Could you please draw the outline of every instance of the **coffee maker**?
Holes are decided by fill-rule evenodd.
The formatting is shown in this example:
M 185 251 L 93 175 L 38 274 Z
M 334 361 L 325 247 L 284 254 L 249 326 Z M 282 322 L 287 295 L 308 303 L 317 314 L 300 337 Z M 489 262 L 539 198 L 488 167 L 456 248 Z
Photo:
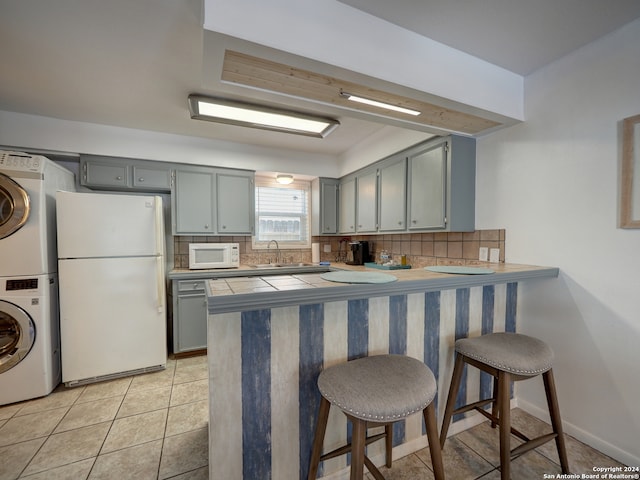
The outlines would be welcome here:
M 369 250 L 369 246 L 367 241 L 353 241 L 349 243 L 350 251 L 346 264 L 351 265 L 362 265 L 370 260 Z

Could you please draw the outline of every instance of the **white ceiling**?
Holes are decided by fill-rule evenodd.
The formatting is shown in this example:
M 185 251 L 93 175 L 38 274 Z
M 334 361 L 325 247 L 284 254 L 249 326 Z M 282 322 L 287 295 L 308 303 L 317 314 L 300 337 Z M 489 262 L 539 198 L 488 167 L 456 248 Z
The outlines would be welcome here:
M 282 149 L 338 155 L 383 128 L 390 129 L 377 119 L 367 121 L 342 111 L 299 102 L 295 106 L 310 113 L 329 114 L 339 119 L 341 126 L 326 139 L 318 139 L 190 120 L 186 97 L 191 93 L 216 94 L 215 89 L 203 89 L 203 59 L 202 0 L 55 0 L 0 0 L 0 110 L 24 113 L 68 120 L 239 142 Z M 520 74 L 527 74 L 640 16 L 640 0 L 482 0 L 339 0 L 344 3 Z M 275 104 L 284 100 L 262 94 L 260 99 Z
M 405 0 L 338 0 L 341 2 L 414 32 L 442 43 L 524 76 L 607 34 L 632 21 L 640 16 L 640 2 L 635 0 Z

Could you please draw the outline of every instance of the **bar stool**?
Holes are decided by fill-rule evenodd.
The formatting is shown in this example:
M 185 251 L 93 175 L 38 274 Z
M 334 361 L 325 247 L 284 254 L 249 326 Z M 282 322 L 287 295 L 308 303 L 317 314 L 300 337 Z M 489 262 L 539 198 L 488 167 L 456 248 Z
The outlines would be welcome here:
M 433 402 L 437 391 L 437 385 L 433 373 L 424 363 L 416 359 L 400 355 L 379 355 L 362 358 L 327 368 L 318 377 L 318 386 L 322 396 L 313 444 L 308 479 L 316 480 L 319 462 L 351 452 L 351 463 L 350 480 L 363 480 L 365 465 L 376 480 L 384 480 L 382 474 L 365 454 L 365 446 L 380 439 L 385 439 L 386 465 L 390 469 L 392 462 L 392 424 L 422 410 L 426 427 L 435 480 L 444 480 L 444 474 L 437 428 L 435 409 Z M 329 412 L 331 405 L 339 407 L 353 425 L 351 443 L 322 455 L 322 450 Z M 367 427 L 385 425 L 384 433 L 368 436 Z
M 440 444 L 443 448 L 449 427 L 453 415 L 475 409 L 491 420 L 491 427 L 500 426 L 500 458 L 501 480 L 510 479 L 510 460 L 555 438 L 563 474 L 568 474 L 569 470 L 566 450 L 552 369 L 553 352 L 547 344 L 540 340 L 529 336 L 513 333 L 493 333 L 477 337 L 457 340 L 455 344 L 456 358 L 440 436 Z M 542 374 L 553 433 L 530 439 L 517 430 L 511 427 L 510 416 L 510 390 L 511 382 L 529 379 Z M 465 363 L 471 365 L 493 376 L 494 380 L 493 396 L 455 409 L 455 404 Z M 510 432 L 526 442 L 510 451 Z M 482 407 L 492 403 L 492 413 L 488 414 Z

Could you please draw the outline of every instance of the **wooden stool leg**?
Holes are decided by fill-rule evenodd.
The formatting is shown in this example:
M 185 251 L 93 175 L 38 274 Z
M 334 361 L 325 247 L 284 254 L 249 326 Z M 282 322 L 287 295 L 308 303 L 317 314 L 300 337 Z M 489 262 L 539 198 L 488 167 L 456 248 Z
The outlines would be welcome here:
M 510 480 L 510 433 L 511 429 L 510 416 L 510 374 L 499 370 L 498 377 L 498 391 L 497 395 L 499 412 L 500 453 L 501 475 L 501 480 Z
M 315 480 L 316 478 L 323 446 L 324 439 L 330 407 L 330 403 L 322 396 L 321 400 L 314 438 L 308 476 L 308 480 Z
M 423 411 L 430 451 L 435 480 L 444 480 L 445 478 L 440 443 L 438 437 L 437 423 L 434 404 L 433 400 Z
M 493 388 L 493 390 L 492 395 L 494 400 L 492 404 L 492 416 L 496 419 L 499 411 L 498 401 L 497 399 L 498 385 L 498 381 L 497 377 L 494 377 Z M 496 428 L 497 424 L 493 420 L 491 423 L 491 428 Z
M 393 437 L 393 424 L 385 424 L 385 445 L 386 465 L 387 469 L 392 467 L 392 459 Z
M 554 433 L 557 435 L 555 439 L 561 466 L 562 470 L 562 473 L 566 474 L 570 473 L 562 425 L 557 397 L 552 369 L 551 369 L 543 374 L 543 378 L 548 406 L 552 425 Z
M 452 378 L 448 395 L 440 436 L 440 445 L 442 449 L 444 446 L 447 434 L 452 418 L 453 412 L 455 407 L 455 403 L 463 371 L 464 363 L 464 357 L 458 353 L 456 356 Z
M 351 471 L 350 480 L 363 480 L 364 470 L 364 455 L 366 440 L 365 442 L 366 432 L 366 422 L 362 420 L 350 417 L 353 427 L 352 431 L 351 452 Z

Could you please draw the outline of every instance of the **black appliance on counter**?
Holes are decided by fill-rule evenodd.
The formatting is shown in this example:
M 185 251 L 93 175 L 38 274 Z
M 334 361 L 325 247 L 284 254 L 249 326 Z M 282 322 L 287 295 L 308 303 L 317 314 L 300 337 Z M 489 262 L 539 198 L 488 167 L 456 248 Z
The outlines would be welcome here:
M 362 265 L 370 260 L 369 245 L 367 241 L 354 241 L 349 243 L 350 250 L 346 264 L 351 265 Z

